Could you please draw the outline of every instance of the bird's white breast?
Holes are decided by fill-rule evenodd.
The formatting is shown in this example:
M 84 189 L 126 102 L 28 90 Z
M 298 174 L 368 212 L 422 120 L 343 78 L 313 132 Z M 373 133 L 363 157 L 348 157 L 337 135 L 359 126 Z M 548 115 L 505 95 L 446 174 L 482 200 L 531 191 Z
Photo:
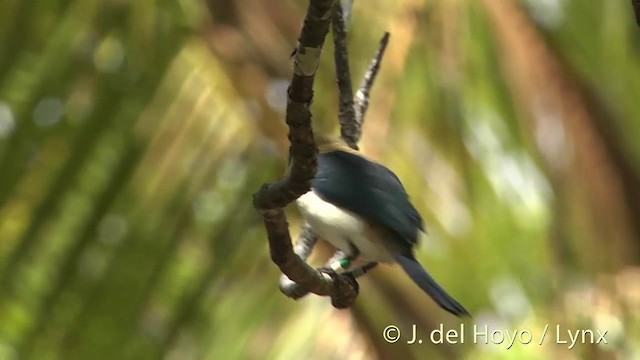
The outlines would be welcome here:
M 370 225 L 361 217 L 351 212 L 338 207 L 322 199 L 312 190 L 299 197 L 297 203 L 302 215 L 313 229 L 319 236 L 347 254 L 351 253 L 350 241 L 361 252 L 359 257 L 371 261 L 392 261 L 393 259 L 390 253 L 378 239 L 373 239 L 366 237 L 370 232 Z

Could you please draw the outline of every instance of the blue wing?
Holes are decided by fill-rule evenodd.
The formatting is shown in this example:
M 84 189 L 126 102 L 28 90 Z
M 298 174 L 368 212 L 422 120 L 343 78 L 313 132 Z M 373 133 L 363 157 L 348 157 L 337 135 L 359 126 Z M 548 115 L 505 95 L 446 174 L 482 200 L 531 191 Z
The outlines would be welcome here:
M 407 194 L 400 181 L 394 173 L 383 165 L 370 161 L 363 157 L 343 151 L 333 151 L 319 154 L 317 174 L 311 186 L 321 198 L 335 205 L 359 215 L 372 222 L 383 225 L 390 230 L 399 235 L 410 244 L 414 244 L 418 237 L 418 230 L 423 230 L 423 222 L 418 212 L 411 203 Z

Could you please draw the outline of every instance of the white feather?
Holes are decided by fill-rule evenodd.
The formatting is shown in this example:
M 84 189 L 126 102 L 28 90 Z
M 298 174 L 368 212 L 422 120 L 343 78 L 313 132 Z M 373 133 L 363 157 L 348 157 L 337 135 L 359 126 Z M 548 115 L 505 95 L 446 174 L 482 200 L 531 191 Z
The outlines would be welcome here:
M 360 251 L 359 258 L 371 261 L 386 262 L 393 261 L 392 255 L 379 240 L 367 238 L 366 234 L 370 232 L 370 225 L 361 217 L 351 212 L 338 207 L 322 199 L 312 190 L 306 193 L 297 199 L 297 203 L 302 215 L 316 233 L 319 236 L 347 254 L 351 254 L 350 242 Z

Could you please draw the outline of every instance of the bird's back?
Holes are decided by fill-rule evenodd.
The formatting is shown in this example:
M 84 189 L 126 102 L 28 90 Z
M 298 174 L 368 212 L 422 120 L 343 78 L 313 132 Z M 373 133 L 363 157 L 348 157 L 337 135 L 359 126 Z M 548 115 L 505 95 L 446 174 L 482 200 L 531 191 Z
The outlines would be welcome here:
M 358 155 L 343 151 L 331 151 L 319 154 L 318 159 L 318 169 L 312 187 L 323 199 L 352 212 L 372 222 L 383 226 L 403 239 L 411 246 L 418 240 L 419 230 L 423 229 L 422 219 L 413 205 L 400 181 L 394 173 L 384 166 Z

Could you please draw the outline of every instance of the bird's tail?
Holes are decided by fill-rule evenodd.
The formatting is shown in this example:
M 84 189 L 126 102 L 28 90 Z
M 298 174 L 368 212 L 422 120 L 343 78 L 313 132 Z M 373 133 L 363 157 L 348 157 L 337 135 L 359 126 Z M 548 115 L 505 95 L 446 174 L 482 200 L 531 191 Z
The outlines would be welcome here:
M 427 272 L 415 258 L 397 254 L 399 255 L 395 255 L 395 259 L 402 268 L 417 285 L 430 296 L 432 297 L 435 302 L 447 311 L 457 316 L 471 316 L 468 311 L 444 290 Z

